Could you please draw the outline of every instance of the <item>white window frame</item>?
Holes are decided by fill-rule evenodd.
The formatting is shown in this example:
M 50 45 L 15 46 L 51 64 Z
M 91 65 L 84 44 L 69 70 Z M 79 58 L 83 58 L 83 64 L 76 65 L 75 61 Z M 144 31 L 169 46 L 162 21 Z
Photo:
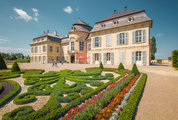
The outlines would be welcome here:
M 95 45 L 94 43 L 95 47 L 99 47 L 100 45 L 100 38 L 99 37 L 95 37 L 94 40 Z
M 135 43 L 138 43 L 142 42 L 142 38 L 143 34 L 142 35 L 142 30 L 138 30 L 136 31 L 135 32 Z

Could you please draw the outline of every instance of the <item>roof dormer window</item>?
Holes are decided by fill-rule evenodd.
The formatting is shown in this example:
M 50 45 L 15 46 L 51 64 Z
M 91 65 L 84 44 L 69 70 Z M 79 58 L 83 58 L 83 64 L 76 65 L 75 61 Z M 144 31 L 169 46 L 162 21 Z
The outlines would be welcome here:
M 132 17 L 128 17 L 128 22 L 130 22 L 134 20 L 134 18 Z
M 74 32 L 76 29 L 76 28 L 72 26 L 71 28 Z
M 117 21 L 113 21 L 113 25 L 118 25 L 120 23 Z
M 101 24 L 101 27 L 104 28 L 105 26 L 105 24 Z

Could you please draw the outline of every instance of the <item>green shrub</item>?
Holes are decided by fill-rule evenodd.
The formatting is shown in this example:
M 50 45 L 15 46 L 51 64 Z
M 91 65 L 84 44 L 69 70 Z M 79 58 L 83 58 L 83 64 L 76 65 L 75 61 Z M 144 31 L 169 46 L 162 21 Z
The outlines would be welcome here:
M 19 64 L 18 66 L 17 62 L 14 62 L 13 67 L 12 65 L 11 72 L 13 72 L 20 71 Z
M 178 67 L 178 50 L 174 50 L 172 53 L 172 66 L 174 67 Z
M 103 69 L 104 68 L 102 62 L 100 62 L 99 69 Z
M 7 69 L 6 63 L 5 62 L 2 56 L 1 55 L 0 53 L 0 69 Z
M 30 61 L 30 59 L 16 59 L 15 62 L 20 63 L 29 63 Z
M 147 76 L 148 75 L 144 74 L 143 75 L 139 82 L 135 88 L 134 91 L 130 97 L 130 98 L 127 103 L 123 110 L 124 111 L 121 111 L 120 115 L 118 120 L 133 120 L 134 115 L 138 104 L 141 96 L 144 89 L 145 84 L 146 82 Z
M 21 94 L 15 97 L 14 102 L 13 100 L 14 104 L 16 104 L 18 105 L 30 103 L 35 101 L 36 100 L 36 96 L 34 95 L 31 94 L 33 93 L 27 92 L 22 94 Z
M 9 80 L 0 80 L 3 82 L 7 82 L 13 85 L 14 87 L 14 89 L 9 93 L 7 95 L 0 99 L 0 107 L 4 106 L 6 103 L 7 103 L 15 96 L 20 92 L 21 88 L 19 84 L 17 82 Z
M 133 65 L 131 73 L 133 73 L 135 75 L 140 74 L 137 67 L 135 63 L 133 64 L 135 65 Z
M 20 107 L 16 109 L 15 109 L 12 111 L 3 115 L 2 120 L 12 120 L 17 118 L 23 115 L 24 115 L 28 114 L 34 111 L 32 107 L 33 106 L 22 106 L 24 107 Z
M 124 70 L 125 69 L 122 63 L 120 63 L 118 69 L 119 70 Z
M 9 74 L 5 74 L 0 77 L 0 81 L 2 79 L 6 79 L 13 78 L 20 77 L 20 74 L 14 73 L 7 73 Z
M 24 85 L 32 85 L 38 82 L 39 82 L 40 78 L 36 77 L 32 78 L 26 78 L 24 81 Z
M 1 83 L 0 86 L 0 94 L 3 90 L 3 87 Z

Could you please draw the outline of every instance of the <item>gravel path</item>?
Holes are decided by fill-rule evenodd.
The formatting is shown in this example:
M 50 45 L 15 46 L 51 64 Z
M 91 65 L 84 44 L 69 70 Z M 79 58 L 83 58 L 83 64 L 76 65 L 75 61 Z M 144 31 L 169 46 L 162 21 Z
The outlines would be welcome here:
M 47 102 L 50 97 L 51 96 L 36 96 L 37 100 L 35 102 L 27 104 L 21 105 L 17 105 L 13 103 L 13 100 L 9 103 L 4 106 L 5 107 L 0 108 L 0 119 L 2 119 L 2 116 L 6 113 L 11 111 L 17 108 L 22 106 L 26 106 L 28 105 L 32 106 L 34 110 L 38 110 L 42 108 Z M 18 82 L 21 87 L 21 91 L 20 94 L 27 92 L 27 90 L 29 86 L 24 85 L 24 78 L 20 77 L 16 78 L 12 78 L 8 80 L 12 80 Z
M 137 113 L 136 114 L 136 120 L 178 120 L 178 69 L 177 71 L 169 65 L 166 65 L 162 64 L 162 65 L 142 66 L 138 66 L 138 69 L 142 72 L 143 72 L 147 73 L 148 77 L 144 92 L 141 100 L 139 104 Z M 45 64 L 39 64 L 25 63 L 20 65 L 21 68 L 35 69 L 44 69 L 47 71 L 56 70 L 58 71 L 63 69 L 80 70 L 85 71 L 85 68 L 92 67 L 98 67 L 98 65 L 80 64 L 68 64 L 58 65 L 58 68 L 51 67 L 51 64 L 43 65 Z M 104 65 L 104 67 L 109 67 L 116 68 L 119 66 L 113 65 Z M 130 69 L 133 67 L 131 66 L 124 66 L 125 68 Z

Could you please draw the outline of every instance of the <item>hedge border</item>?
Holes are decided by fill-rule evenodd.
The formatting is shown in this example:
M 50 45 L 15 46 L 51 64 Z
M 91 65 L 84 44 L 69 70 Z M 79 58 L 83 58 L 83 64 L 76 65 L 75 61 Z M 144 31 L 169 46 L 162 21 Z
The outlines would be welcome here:
M 1 99 L 0 100 L 0 109 L 2 107 L 10 101 L 11 101 L 13 97 L 14 97 L 18 94 L 20 93 L 21 89 L 21 87 L 17 82 L 9 80 L 1 80 L 1 82 L 7 82 L 13 85 L 14 87 L 14 89 L 8 94 Z
M 144 89 L 146 84 L 147 76 L 146 74 L 143 74 L 143 77 L 142 77 L 134 90 L 134 91 L 130 97 L 130 98 L 127 103 L 126 105 L 121 112 L 119 116 L 118 120 L 133 120 L 135 117 L 138 105 L 142 96 Z

